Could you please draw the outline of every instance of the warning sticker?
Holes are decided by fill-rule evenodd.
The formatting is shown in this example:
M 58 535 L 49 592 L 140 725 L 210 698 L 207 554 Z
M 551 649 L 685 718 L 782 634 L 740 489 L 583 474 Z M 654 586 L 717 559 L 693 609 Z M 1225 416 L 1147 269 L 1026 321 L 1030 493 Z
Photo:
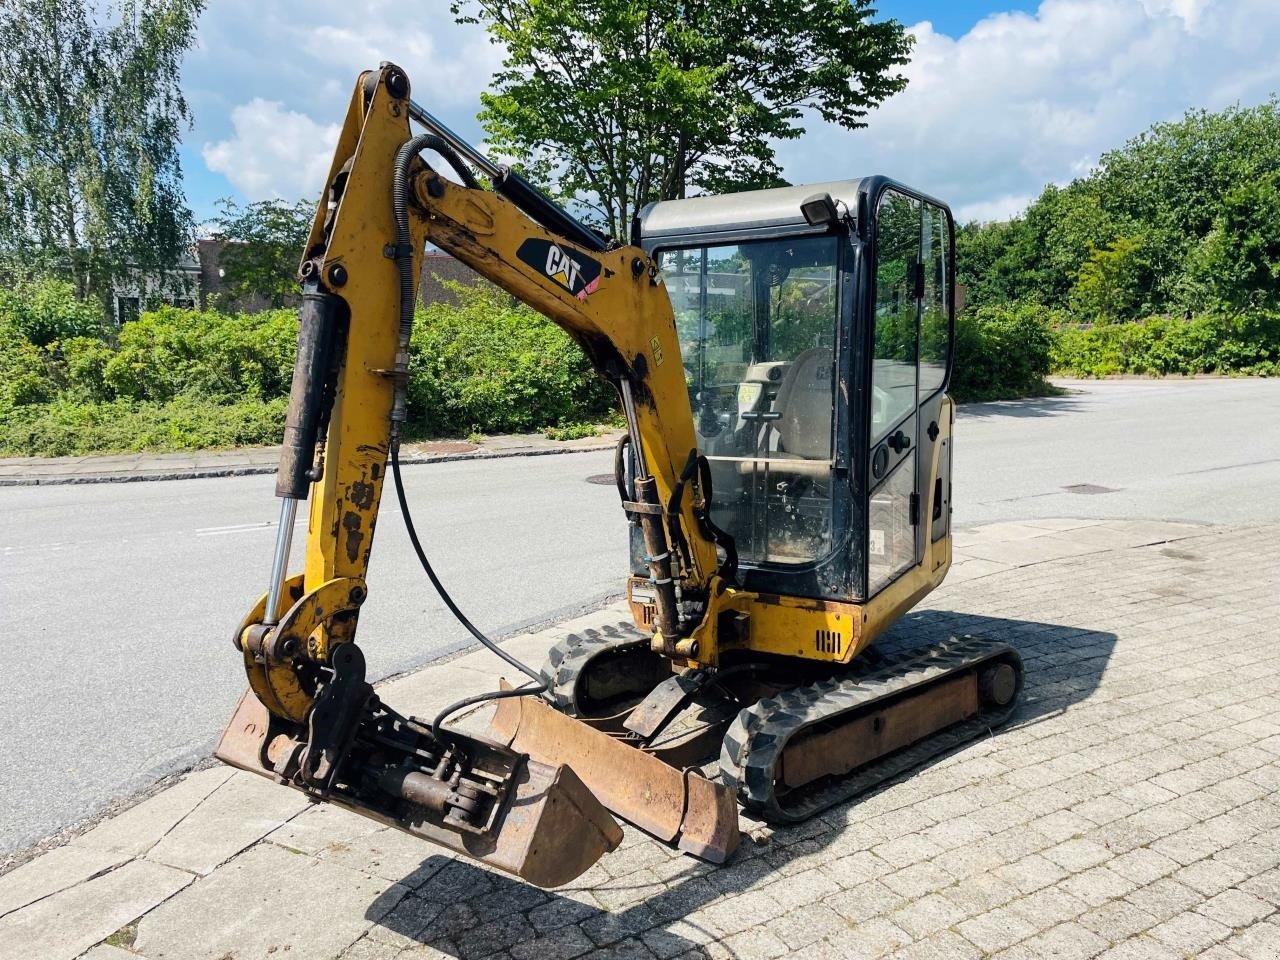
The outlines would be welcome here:
M 885 531 L 877 529 L 870 529 L 870 553 L 874 556 L 883 557 L 885 554 Z

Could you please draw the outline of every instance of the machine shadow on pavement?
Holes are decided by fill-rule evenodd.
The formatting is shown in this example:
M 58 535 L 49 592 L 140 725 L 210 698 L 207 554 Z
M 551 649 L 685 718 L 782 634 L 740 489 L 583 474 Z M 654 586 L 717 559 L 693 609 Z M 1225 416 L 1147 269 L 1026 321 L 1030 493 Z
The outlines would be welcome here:
M 390 892 L 371 903 L 365 917 L 385 929 L 449 955 L 470 960 L 504 952 L 512 946 L 546 937 L 545 956 L 559 956 L 570 942 L 578 944 L 567 956 L 642 936 L 660 956 L 674 956 L 722 935 L 709 929 L 696 939 L 666 928 L 679 920 L 687 929 L 700 929 L 692 914 L 724 895 L 735 895 L 789 875 L 788 864 L 800 858 L 812 858 L 856 826 L 846 824 L 848 809 L 973 746 L 972 742 L 914 769 L 863 798 L 845 802 L 800 825 L 766 829 L 763 843 L 746 836 L 732 860 L 720 867 L 654 850 L 650 857 L 643 849 L 652 843 L 628 827 L 629 841 L 573 885 L 545 891 L 463 861 L 434 855 L 401 882 L 413 890 L 406 896 Z M 1022 704 L 1008 723 L 992 733 L 998 745 L 1000 736 L 1046 719 L 1091 696 L 1100 682 L 1117 640 L 1115 634 L 1086 628 L 927 609 L 909 612 L 878 640 L 875 648 L 887 652 L 970 634 L 1006 642 L 1020 651 L 1026 670 Z M 608 906 L 605 910 L 590 904 L 587 890 Z M 615 875 L 610 859 L 622 870 Z M 544 955 L 535 947 L 529 956 Z
M 966 403 L 958 407 L 958 413 L 967 419 L 991 419 L 999 417 L 1008 417 L 1022 419 L 1044 418 L 1079 413 L 1081 404 L 1079 398 L 1070 392 L 1055 396 L 1040 397 L 1015 400 Z

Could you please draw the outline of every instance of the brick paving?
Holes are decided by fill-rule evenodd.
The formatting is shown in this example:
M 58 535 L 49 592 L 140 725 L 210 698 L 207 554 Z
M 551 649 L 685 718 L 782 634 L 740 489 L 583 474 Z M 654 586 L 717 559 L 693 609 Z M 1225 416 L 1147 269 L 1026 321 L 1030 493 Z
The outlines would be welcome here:
M 145 813 L 95 839 L 91 832 L 53 864 L 47 856 L 0 878 L 0 957 L 144 958 L 410 960 L 433 958 L 707 957 L 1090 958 L 1280 958 L 1280 594 L 1279 528 L 1237 529 L 1089 521 L 1038 521 L 958 533 L 956 566 L 946 585 L 893 629 L 885 644 L 914 644 L 961 632 L 989 635 L 1014 644 L 1025 658 L 1027 681 L 1023 706 L 1008 727 L 870 796 L 800 826 L 776 830 L 743 820 L 747 836 L 732 862 L 717 869 L 673 853 L 630 828 L 623 846 L 568 887 L 543 892 L 464 861 L 430 853 L 418 842 L 331 807 L 309 807 L 281 788 L 215 767 L 177 786 L 191 811 L 174 824 Z M 384 686 L 387 701 L 424 701 L 443 685 L 448 696 L 494 672 L 482 653 Z M 129 884 L 129 905 L 111 901 L 103 881 L 139 865 L 158 873 Z M 516 642 L 517 653 L 531 657 L 575 622 Z M 589 622 L 618 619 L 617 608 L 591 615 Z

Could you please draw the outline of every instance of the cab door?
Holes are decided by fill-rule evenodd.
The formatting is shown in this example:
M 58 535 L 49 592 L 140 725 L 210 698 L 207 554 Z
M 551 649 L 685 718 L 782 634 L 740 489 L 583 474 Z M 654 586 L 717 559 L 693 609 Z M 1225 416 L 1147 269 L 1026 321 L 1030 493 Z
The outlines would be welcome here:
M 881 192 L 875 208 L 874 269 L 871 350 L 868 502 L 867 597 L 874 595 L 923 560 L 927 539 L 936 542 L 950 530 L 950 407 L 945 401 L 953 342 L 953 299 L 952 220 L 946 207 L 889 186 Z

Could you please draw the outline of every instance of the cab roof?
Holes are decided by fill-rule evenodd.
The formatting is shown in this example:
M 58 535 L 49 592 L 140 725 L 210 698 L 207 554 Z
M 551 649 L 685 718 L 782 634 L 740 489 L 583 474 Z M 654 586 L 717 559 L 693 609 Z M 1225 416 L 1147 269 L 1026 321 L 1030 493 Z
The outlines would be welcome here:
M 651 254 L 656 248 L 715 242 L 732 242 L 745 238 L 827 232 L 828 227 L 808 225 L 800 210 L 801 202 L 814 194 L 829 193 L 834 200 L 843 202 L 850 211 L 856 211 L 858 194 L 862 179 L 846 179 L 818 183 L 712 196 L 703 196 L 652 203 L 643 208 L 637 219 L 640 246 Z

